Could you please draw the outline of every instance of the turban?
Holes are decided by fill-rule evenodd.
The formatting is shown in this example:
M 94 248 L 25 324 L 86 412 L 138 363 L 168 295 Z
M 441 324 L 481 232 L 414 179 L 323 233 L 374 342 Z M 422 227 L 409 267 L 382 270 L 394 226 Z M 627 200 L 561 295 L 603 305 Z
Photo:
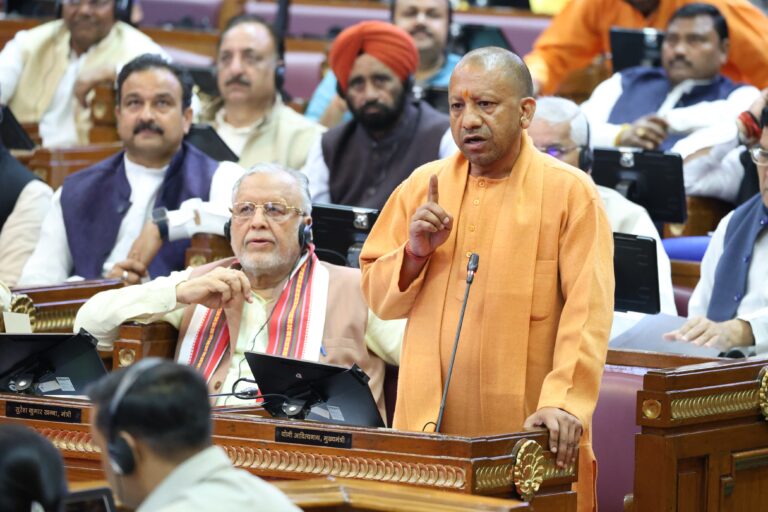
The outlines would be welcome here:
M 417 49 L 410 35 L 402 29 L 389 23 L 380 21 L 364 21 L 342 31 L 335 40 L 329 52 L 329 63 L 343 91 L 346 92 L 350 73 L 355 61 L 360 54 L 365 53 L 377 59 L 390 69 L 403 81 L 417 70 L 419 58 Z

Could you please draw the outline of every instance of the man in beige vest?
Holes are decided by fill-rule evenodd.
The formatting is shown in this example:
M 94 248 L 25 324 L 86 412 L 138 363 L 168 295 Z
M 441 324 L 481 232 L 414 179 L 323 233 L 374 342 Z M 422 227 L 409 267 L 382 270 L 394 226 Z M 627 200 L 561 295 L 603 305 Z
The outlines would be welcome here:
M 303 167 L 310 149 L 319 139 L 325 128 L 299 114 L 282 102 L 280 91 L 285 71 L 282 59 L 282 42 L 278 40 L 270 26 L 255 16 L 243 15 L 232 19 L 223 31 L 218 46 L 217 65 L 217 82 L 221 96 L 205 107 L 200 120 L 213 126 L 224 141 L 239 157 L 239 164 L 247 168 L 261 162 L 275 163 L 294 169 Z
M 144 53 L 163 53 L 160 47 L 144 34 L 125 23 L 115 20 L 115 0 L 62 0 L 61 19 L 46 23 L 27 31 L 19 31 L 0 53 L 0 83 L 2 92 L 0 103 L 7 104 L 21 123 L 38 123 L 44 146 L 70 146 L 87 143 L 90 126 L 90 113 L 76 97 L 84 98 L 96 82 L 115 80 L 117 67 Z
M 301 173 L 272 164 L 261 164 L 248 171 L 234 186 L 230 238 L 235 257 L 157 279 L 146 284 L 100 293 L 87 302 L 78 313 L 75 329 L 84 328 L 99 338 L 99 349 L 111 349 L 121 323 L 129 319 L 142 322 L 165 321 L 180 329 L 177 361 L 196 367 L 204 375 L 211 392 L 231 392 L 238 378 L 253 377 L 243 355 L 247 350 L 347 366 L 356 363 L 371 377 L 370 387 L 383 413 L 382 387 L 385 361 L 398 365 L 404 321 L 382 321 L 369 311 L 361 295 L 359 270 L 327 264 L 317 259 L 311 239 L 311 207 L 306 178 Z M 239 403 L 234 396 L 219 400 L 222 405 Z

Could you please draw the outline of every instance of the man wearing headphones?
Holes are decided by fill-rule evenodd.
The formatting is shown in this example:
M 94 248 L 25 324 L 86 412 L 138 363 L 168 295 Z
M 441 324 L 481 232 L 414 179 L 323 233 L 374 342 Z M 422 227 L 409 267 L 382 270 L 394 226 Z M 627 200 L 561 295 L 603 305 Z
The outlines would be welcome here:
M 404 322 L 382 322 L 369 311 L 361 295 L 359 270 L 320 262 L 311 243 L 311 206 L 306 179 L 301 173 L 272 164 L 260 164 L 248 171 L 234 186 L 231 220 L 227 230 L 235 257 L 173 274 L 142 285 L 97 294 L 80 309 L 76 321 L 77 329 L 83 327 L 99 339 L 99 349 L 110 349 L 121 324 L 129 319 L 144 322 L 165 321 L 180 329 L 176 360 L 193 366 L 203 374 L 211 392 L 230 392 L 238 378 L 252 377 L 243 353 L 253 351 L 349 366 L 356 362 L 371 378 L 369 384 L 380 409 L 384 413 L 382 390 L 384 363 L 398 364 Z M 238 403 L 237 397 L 226 397 L 219 403 Z
M 117 67 L 139 55 L 146 53 L 163 53 L 160 47 L 144 34 L 119 19 L 116 13 L 124 9 L 125 0 L 59 0 L 61 18 L 41 25 L 31 30 L 18 32 L 0 53 L 0 103 L 8 105 L 21 123 L 38 123 L 43 145 L 60 147 L 87 144 L 90 125 L 90 113 L 83 103 L 87 93 L 97 82 L 114 80 Z
M 206 385 L 197 373 L 188 367 L 152 357 L 125 369 L 109 374 L 92 385 L 87 391 L 93 405 L 90 435 L 100 450 L 103 468 L 111 487 L 123 506 L 138 512 L 183 511 L 210 512 L 245 510 L 261 510 L 294 512 L 299 510 L 284 494 L 259 478 L 241 469 L 235 469 L 226 453 L 220 447 L 212 445 L 212 425 Z
M 563 98 L 555 97 L 542 97 L 537 100 L 535 116 L 528 129 L 528 133 L 537 149 L 590 174 L 592 166 L 592 152 L 590 144 L 590 128 L 586 117 L 575 103 Z M 660 239 L 658 231 L 644 208 L 630 201 L 613 189 L 597 185 L 598 192 L 603 202 L 613 232 L 647 236 L 656 239 L 661 311 L 673 315 L 677 315 L 671 278 L 671 265 Z
M 390 21 L 410 34 L 413 39 L 419 53 L 419 64 L 414 76 L 416 86 L 423 87 L 447 87 L 453 69 L 460 59 L 459 55 L 448 52 L 451 25 L 453 12 L 451 2 L 447 0 L 392 0 L 390 4 Z M 348 121 L 350 117 L 344 99 L 337 94 L 337 79 L 332 71 L 328 71 L 314 92 L 305 112 L 305 116 L 329 127 L 334 127 L 342 121 Z
M 216 63 L 218 88 L 221 96 L 209 104 L 201 115 L 201 120 L 212 125 L 224 141 L 240 158 L 239 163 L 246 168 L 261 162 L 271 162 L 297 169 L 304 166 L 310 147 L 319 139 L 325 128 L 297 113 L 282 102 L 281 93 L 285 73 L 282 44 L 271 27 L 258 17 L 251 15 L 241 15 L 230 20 L 220 36 Z
M 412 38 L 401 28 L 381 21 L 366 21 L 348 28 L 339 34 L 331 48 L 329 56 L 330 65 L 338 79 L 339 93 L 345 98 L 353 119 L 328 131 L 312 149 L 303 170 L 309 178 L 312 201 L 376 208 L 381 208 L 393 190 L 416 168 L 423 164 L 449 155 L 457 150 L 450 133 L 448 116 L 438 112 L 425 102 L 412 100 L 409 94 L 418 65 L 419 54 Z

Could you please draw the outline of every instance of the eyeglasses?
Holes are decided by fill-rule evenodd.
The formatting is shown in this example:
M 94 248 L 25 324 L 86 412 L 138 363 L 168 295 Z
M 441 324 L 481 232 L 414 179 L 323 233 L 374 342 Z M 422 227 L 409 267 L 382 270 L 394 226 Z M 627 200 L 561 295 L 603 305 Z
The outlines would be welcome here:
M 115 0 L 63 0 L 62 4 L 78 7 L 82 5 L 86 5 L 93 8 L 100 8 L 112 4 Z
M 262 204 L 258 204 L 251 202 L 239 202 L 232 205 L 231 212 L 234 218 L 241 219 L 248 219 L 253 217 L 258 208 L 263 208 L 265 215 L 269 218 L 279 222 L 285 220 L 294 212 L 299 216 L 304 215 L 304 211 L 298 208 L 279 202 L 269 202 Z
M 576 145 L 569 147 L 564 147 L 557 144 L 537 148 L 542 152 L 559 159 L 565 155 L 576 149 L 580 148 L 580 146 Z
M 768 165 L 768 150 L 763 149 L 759 145 L 749 149 L 749 151 L 752 161 L 757 165 Z

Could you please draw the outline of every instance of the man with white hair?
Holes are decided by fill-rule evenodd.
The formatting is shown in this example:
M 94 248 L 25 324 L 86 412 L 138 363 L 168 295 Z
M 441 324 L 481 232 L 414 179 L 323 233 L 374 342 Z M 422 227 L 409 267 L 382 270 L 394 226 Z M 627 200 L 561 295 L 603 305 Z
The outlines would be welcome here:
M 231 391 L 239 378 L 253 378 L 243 353 L 254 351 L 346 366 L 356 363 L 371 377 L 369 384 L 380 410 L 384 412 L 382 388 L 385 362 L 398 364 L 404 321 L 383 322 L 369 311 L 361 294 L 359 270 L 319 262 L 311 242 L 311 204 L 306 177 L 301 173 L 272 164 L 260 164 L 248 171 L 234 186 L 231 221 L 226 229 L 235 257 L 162 277 L 145 284 L 97 294 L 79 310 L 74 330 L 83 327 L 99 339 L 99 349 L 110 349 L 121 324 L 128 320 L 144 322 L 165 321 L 180 329 L 176 357 L 179 362 L 192 365 L 203 373 L 211 392 Z M 226 396 L 221 403 L 235 403 L 238 398 Z
M 591 173 L 591 152 L 588 120 L 576 104 L 567 99 L 556 97 L 543 97 L 538 99 L 535 116 L 528 130 L 529 135 L 539 150 L 588 173 Z M 661 311 L 670 314 L 677 314 L 671 279 L 671 268 L 669 259 L 663 248 L 658 232 L 645 209 L 629 200 L 613 189 L 597 185 L 597 189 L 602 200 L 613 232 L 647 236 L 656 239 Z

